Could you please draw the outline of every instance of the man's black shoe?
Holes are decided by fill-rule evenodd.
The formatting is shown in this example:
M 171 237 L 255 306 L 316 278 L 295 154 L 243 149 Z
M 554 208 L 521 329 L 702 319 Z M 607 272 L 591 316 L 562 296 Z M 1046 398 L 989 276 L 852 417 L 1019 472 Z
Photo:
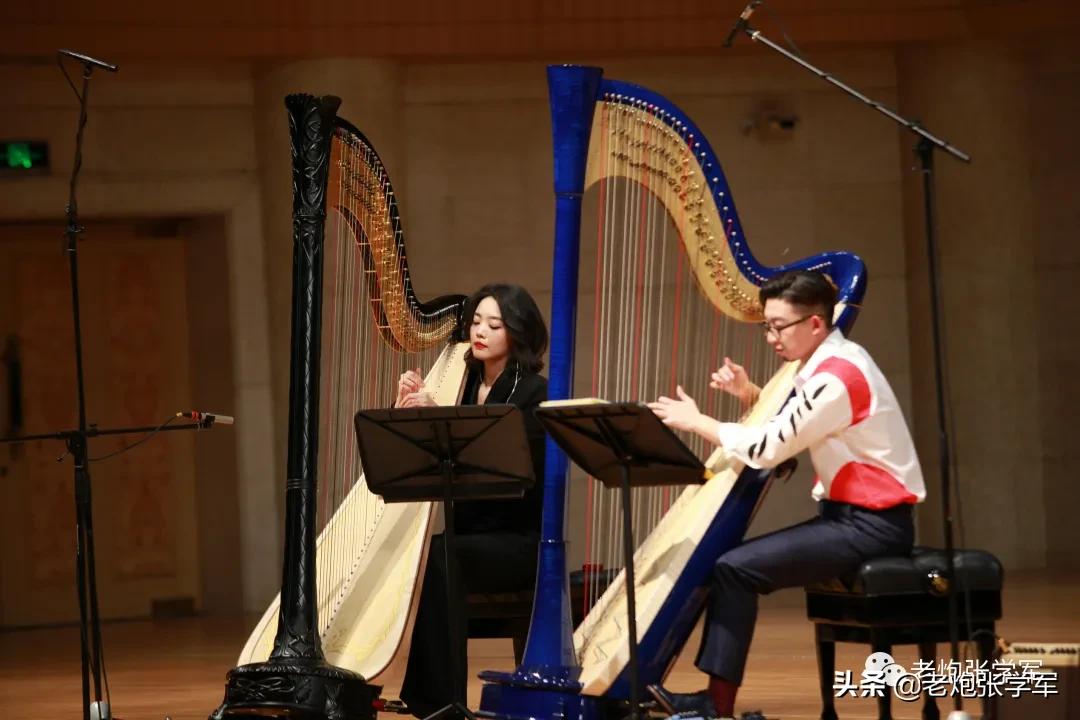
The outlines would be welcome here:
M 692 714 L 707 718 L 716 718 L 717 714 L 713 701 L 706 691 L 701 691 L 693 693 L 676 693 L 668 691 L 661 685 L 655 684 L 647 688 L 662 709 L 672 715 L 683 714 Z

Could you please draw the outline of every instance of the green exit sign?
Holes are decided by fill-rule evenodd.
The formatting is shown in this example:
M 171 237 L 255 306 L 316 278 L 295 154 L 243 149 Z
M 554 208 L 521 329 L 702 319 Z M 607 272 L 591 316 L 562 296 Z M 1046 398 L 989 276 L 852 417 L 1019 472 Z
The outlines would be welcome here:
M 44 142 L 24 140 L 15 140 L 13 141 L 0 141 L 0 170 L 5 174 L 28 172 L 43 172 L 48 170 L 49 164 L 48 144 Z

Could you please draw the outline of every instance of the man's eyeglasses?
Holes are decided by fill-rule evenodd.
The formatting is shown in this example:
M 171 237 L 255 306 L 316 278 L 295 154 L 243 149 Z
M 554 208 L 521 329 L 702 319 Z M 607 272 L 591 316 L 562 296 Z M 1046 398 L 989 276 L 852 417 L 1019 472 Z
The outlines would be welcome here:
M 774 334 L 778 336 L 786 329 L 802 323 L 809 319 L 818 315 L 814 313 L 787 323 L 774 325 L 767 322 L 763 322 L 759 324 L 767 336 Z

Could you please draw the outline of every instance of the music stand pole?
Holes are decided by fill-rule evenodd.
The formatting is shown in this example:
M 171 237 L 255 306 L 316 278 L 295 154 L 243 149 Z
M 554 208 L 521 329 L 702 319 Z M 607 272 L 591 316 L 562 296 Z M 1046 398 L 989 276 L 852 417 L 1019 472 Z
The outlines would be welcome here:
M 637 635 L 635 577 L 633 560 L 634 546 L 632 523 L 630 468 L 633 461 L 633 456 L 607 418 L 600 417 L 595 420 L 597 428 L 618 457 L 621 480 L 622 527 L 624 551 L 624 566 L 626 575 L 628 628 L 628 648 L 629 656 L 631 720 L 637 720 L 640 711 L 638 645 Z
M 701 462 L 649 408 L 639 403 L 560 405 L 541 406 L 536 415 L 552 438 L 578 466 L 608 487 L 619 487 L 622 495 L 624 566 L 627 605 L 629 698 L 632 720 L 640 717 L 640 675 L 636 607 L 633 534 L 630 489 L 635 486 L 684 485 L 704 482 L 705 469 Z
M 461 636 L 461 610 L 457 603 L 454 543 L 455 539 L 453 490 L 456 472 L 456 455 L 451 438 L 450 422 L 446 421 L 434 421 L 432 425 L 432 434 L 436 441 L 438 450 L 443 489 L 444 527 L 444 554 L 446 566 L 446 590 L 449 615 L 447 630 L 451 648 L 450 661 L 454 691 L 453 702 L 433 713 L 424 720 L 437 718 L 455 710 L 471 720 L 476 720 L 476 716 L 468 709 L 466 702 L 466 688 L 459 684 L 462 668 L 467 662 L 467 658 L 462 658 L 459 651 Z

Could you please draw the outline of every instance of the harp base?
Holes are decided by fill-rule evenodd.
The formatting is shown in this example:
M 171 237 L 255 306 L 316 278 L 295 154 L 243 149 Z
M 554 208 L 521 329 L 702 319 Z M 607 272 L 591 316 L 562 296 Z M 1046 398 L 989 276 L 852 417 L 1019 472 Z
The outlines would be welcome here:
M 517 672 L 509 673 L 486 671 L 478 674 L 485 684 L 482 689 L 480 707 L 476 715 L 487 720 L 532 720 L 536 718 L 559 718 L 563 720 L 606 720 L 617 717 L 625 717 L 630 707 L 625 703 L 606 698 L 580 695 L 581 683 L 574 681 L 562 681 L 542 677 L 538 674 Z
M 378 699 L 381 688 L 367 684 L 360 675 L 331 665 L 320 659 L 284 658 L 267 662 L 242 665 L 227 673 L 225 695 L 222 705 L 209 716 L 209 720 L 252 718 L 293 718 L 305 720 L 374 720 L 376 713 L 374 702 Z

